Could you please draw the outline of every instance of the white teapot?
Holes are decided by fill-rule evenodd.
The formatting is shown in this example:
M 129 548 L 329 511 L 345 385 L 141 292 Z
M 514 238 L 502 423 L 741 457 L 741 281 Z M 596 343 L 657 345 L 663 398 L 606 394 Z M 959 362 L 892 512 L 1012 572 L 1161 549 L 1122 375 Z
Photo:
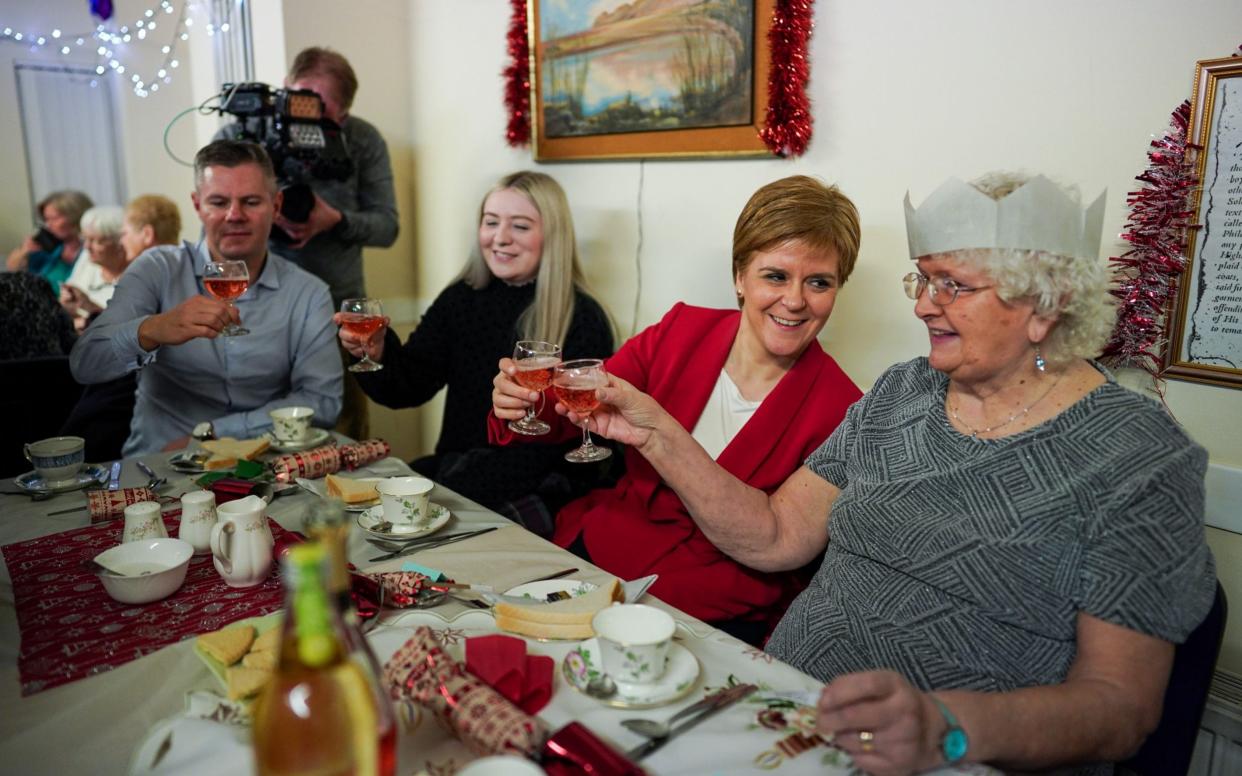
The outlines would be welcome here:
M 260 498 L 253 495 L 221 504 L 217 508 L 218 522 L 212 527 L 210 544 L 214 565 L 229 586 L 241 588 L 255 586 L 262 583 L 268 576 L 272 566 L 274 541 L 264 515 L 265 502 Z

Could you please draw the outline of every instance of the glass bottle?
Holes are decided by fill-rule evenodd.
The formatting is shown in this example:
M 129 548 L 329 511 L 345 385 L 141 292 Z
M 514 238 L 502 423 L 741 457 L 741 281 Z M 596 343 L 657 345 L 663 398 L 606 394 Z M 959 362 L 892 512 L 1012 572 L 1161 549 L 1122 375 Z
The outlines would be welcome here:
M 391 721 L 391 709 L 375 700 L 380 696 L 377 678 L 366 664 L 357 660 L 351 652 L 339 608 L 325 586 L 326 552 L 318 543 L 309 542 L 290 549 L 284 561 L 286 599 L 278 668 L 253 707 L 253 743 L 258 775 L 302 774 L 309 776 L 347 774 L 388 776 L 395 772 L 395 726 Z M 381 723 L 387 707 L 389 724 Z

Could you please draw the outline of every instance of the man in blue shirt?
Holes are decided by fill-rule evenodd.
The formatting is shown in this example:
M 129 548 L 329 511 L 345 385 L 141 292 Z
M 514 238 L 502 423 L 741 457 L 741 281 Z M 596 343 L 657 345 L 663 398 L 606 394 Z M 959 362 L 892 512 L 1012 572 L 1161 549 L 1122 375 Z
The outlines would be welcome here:
M 225 140 L 208 144 L 196 154 L 193 202 L 204 228 L 204 240 L 196 245 L 158 246 L 143 253 L 121 277 L 109 306 L 79 339 L 71 354 L 71 368 L 78 382 L 99 383 L 139 369 L 137 400 L 124 455 L 129 456 L 183 447 L 193 429 L 197 435 L 253 437 L 270 427 L 269 410 L 282 406 L 303 405 L 315 409 L 314 424 L 331 428 L 340 410 L 343 376 L 332 319 L 333 307 L 327 284 L 267 250 L 267 236 L 281 201 L 271 163 L 263 149 L 253 143 Z M 204 294 L 203 275 L 207 261 L 244 260 L 250 274 L 250 288 L 232 306 Z M 218 336 L 228 323 L 244 323 L 249 335 Z

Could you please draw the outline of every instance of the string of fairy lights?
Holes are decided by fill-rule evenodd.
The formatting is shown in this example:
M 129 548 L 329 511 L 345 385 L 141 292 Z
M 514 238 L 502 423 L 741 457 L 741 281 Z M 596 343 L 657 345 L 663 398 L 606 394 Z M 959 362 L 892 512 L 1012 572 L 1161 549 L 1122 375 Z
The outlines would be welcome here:
M 190 0 L 182 0 L 179 11 L 173 0 L 160 0 L 159 4 L 148 8 L 132 23 L 117 25 L 114 20 L 98 24 L 89 32 L 68 33 L 58 28 L 47 32 L 34 32 L 0 24 L 0 42 L 26 46 L 34 53 L 54 52 L 76 61 L 93 50 L 96 63 L 94 69 L 96 75 L 103 76 L 111 72 L 121 79 L 128 77 L 129 85 L 135 95 L 145 98 L 173 81 L 173 72 L 180 67 L 177 51 L 179 44 L 188 41 L 196 26 Z M 165 42 L 160 48 L 163 58 L 159 66 L 146 75 L 139 73 L 133 65 L 140 46 L 158 45 L 157 30 Z M 218 24 L 209 20 L 200 26 L 207 36 L 229 32 L 232 6 L 230 2 L 227 16 Z M 173 16 L 176 21 L 169 22 L 168 18 Z

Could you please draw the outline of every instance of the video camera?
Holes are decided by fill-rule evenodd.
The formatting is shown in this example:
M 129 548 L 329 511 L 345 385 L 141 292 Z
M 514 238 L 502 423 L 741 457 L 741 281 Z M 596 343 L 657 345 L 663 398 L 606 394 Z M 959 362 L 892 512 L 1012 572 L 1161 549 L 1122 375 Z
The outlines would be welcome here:
M 253 82 L 237 84 L 224 83 L 217 111 L 235 116 L 241 129 L 239 139 L 250 140 L 262 146 L 270 156 L 283 191 L 282 216 L 299 223 L 306 221 L 314 204 L 314 195 L 309 184 L 316 179 L 344 180 L 352 174 L 354 166 L 339 125 L 325 117 L 323 100 L 311 90 L 273 89 L 264 83 Z M 273 227 L 273 237 L 287 238 L 283 231 Z

